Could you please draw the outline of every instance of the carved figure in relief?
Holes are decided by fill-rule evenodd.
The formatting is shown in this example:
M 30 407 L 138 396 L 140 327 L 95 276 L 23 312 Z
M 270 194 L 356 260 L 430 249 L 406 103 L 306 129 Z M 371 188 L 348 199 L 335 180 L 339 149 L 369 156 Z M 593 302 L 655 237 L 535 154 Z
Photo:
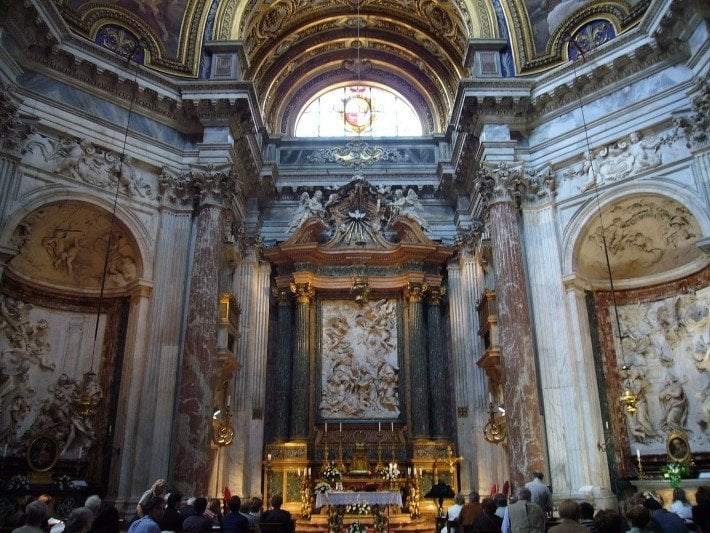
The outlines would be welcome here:
M 695 361 L 695 366 L 698 372 L 710 372 L 710 344 L 701 336 L 695 343 L 693 351 L 693 357 Z
M 710 383 L 705 388 L 705 389 L 697 393 L 695 397 L 700 407 L 700 418 L 697 422 L 704 433 L 710 428 Z
M 632 132 L 629 137 L 630 143 L 628 147 L 629 155 L 632 161 L 632 166 L 631 171 L 635 172 L 661 165 L 661 157 L 657 150 L 663 141 L 659 139 L 642 139 L 640 132 Z
M 632 435 L 637 442 L 643 443 L 647 442 L 658 435 L 651 423 L 649 416 L 648 402 L 646 396 L 646 392 L 650 388 L 650 384 L 645 376 L 645 372 L 633 366 L 629 371 L 621 371 L 623 387 L 633 392 L 637 399 L 636 408 L 636 412 L 632 414 L 627 413 L 628 420 Z
M 661 428 L 667 431 L 675 430 L 688 431 L 685 427 L 687 421 L 688 411 L 688 401 L 680 381 L 674 375 L 669 374 L 666 379 L 665 385 L 659 395 L 659 399 L 664 410 L 661 422 Z
M 130 157 L 125 157 L 123 164 L 117 164 L 115 170 L 119 183 L 127 195 L 132 196 L 139 196 L 143 198 L 151 198 L 151 191 L 150 187 L 141 177 L 137 175 L 133 166 L 133 159 Z
M 79 252 L 83 235 L 83 232 L 78 230 L 59 228 L 57 227 L 49 234 L 42 239 L 42 243 L 52 262 L 52 266 L 56 269 L 66 271 L 70 276 L 73 275 L 73 264 Z
M 310 217 L 316 217 L 323 218 L 325 215 L 325 210 L 322 205 L 322 191 L 319 190 L 314 193 L 314 197 L 311 199 L 308 192 L 303 192 L 300 198 L 298 207 L 294 214 L 288 228 L 288 232 L 298 228 Z
M 416 192 L 410 188 L 405 196 L 402 189 L 396 189 L 394 193 L 394 198 L 390 205 L 390 213 L 388 225 L 392 222 L 399 216 L 408 216 L 418 223 L 424 230 L 429 230 L 429 225 L 423 215 L 423 207 Z

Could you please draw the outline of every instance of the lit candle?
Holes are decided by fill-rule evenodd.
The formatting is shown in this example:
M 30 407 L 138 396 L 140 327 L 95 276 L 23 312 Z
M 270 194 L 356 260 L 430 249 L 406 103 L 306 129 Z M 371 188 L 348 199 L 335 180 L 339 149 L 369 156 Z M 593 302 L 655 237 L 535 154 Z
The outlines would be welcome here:
M 381 422 L 378 422 L 378 432 L 381 431 Z
M 328 430 L 328 424 L 329 423 L 325 422 L 325 430 L 326 434 Z
M 493 404 L 493 398 L 492 393 L 489 392 L 489 403 Z
M 272 454 L 270 453 L 268 454 L 267 455 L 267 461 L 270 462 L 271 462 L 272 458 Z
M 341 434 L 342 432 L 342 423 L 339 423 L 339 430 Z
M 308 466 L 308 475 L 310 476 L 312 471 L 310 466 L 309 468 Z
M 231 403 L 231 395 L 232 394 L 228 395 L 227 400 L 227 407 L 230 407 Z
M 393 422 L 391 422 L 391 430 L 393 433 Z
M 638 447 L 636 450 L 637 460 L 639 463 L 641 460 L 640 449 L 639 451 Z

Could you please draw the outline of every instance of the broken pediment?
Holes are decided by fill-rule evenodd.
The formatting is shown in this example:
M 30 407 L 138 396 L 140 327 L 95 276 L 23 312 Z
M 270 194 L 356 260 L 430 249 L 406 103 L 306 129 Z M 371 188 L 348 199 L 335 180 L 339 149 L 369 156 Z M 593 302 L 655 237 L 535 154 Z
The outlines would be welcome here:
M 351 264 L 355 261 L 391 264 L 406 261 L 439 262 L 452 253 L 452 249 L 441 245 L 428 238 L 425 233 L 428 225 L 422 214 L 422 208 L 416 192 L 410 188 L 405 194 L 404 189 L 372 185 L 358 175 L 354 180 L 329 195 L 325 204 L 320 203 L 324 193 L 316 191 L 312 197 L 307 193 L 302 193 L 300 207 L 294 215 L 297 229 L 285 242 L 276 247 L 265 250 L 265 255 L 271 260 L 279 264 L 294 262 L 307 262 L 323 264 Z

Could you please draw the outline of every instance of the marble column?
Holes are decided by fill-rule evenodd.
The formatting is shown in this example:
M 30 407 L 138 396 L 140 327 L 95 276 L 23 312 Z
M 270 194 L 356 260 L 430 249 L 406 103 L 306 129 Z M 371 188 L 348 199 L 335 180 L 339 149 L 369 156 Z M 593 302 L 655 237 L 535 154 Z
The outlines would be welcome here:
M 409 304 L 409 322 L 408 326 L 410 371 L 410 394 L 412 410 L 412 434 L 413 438 L 426 439 L 430 438 L 428 379 L 426 351 L 426 344 L 422 298 L 427 288 L 425 284 L 410 282 L 405 289 L 405 296 Z
M 435 439 L 447 439 L 449 425 L 447 404 L 450 393 L 445 373 L 446 367 L 444 357 L 441 318 L 441 299 L 446 292 L 446 288 L 439 286 L 430 286 L 427 291 L 427 311 L 429 371 L 429 390 L 432 415 L 431 428 L 431 436 Z
M 267 343 L 263 341 L 268 335 L 270 266 L 260 261 L 256 250 L 251 248 L 235 271 L 234 291 L 238 300 L 242 305 L 242 312 L 240 320 L 238 351 L 238 360 L 243 366 L 236 375 L 233 406 L 235 411 L 234 427 L 240 428 L 243 437 L 227 448 L 227 460 L 224 466 L 223 478 L 229 487 L 241 494 L 257 494 L 261 492 L 261 466 L 263 443 Z
M 211 437 L 209 429 L 213 404 L 213 391 L 217 372 L 216 355 L 216 344 L 219 315 L 219 277 L 222 260 L 225 207 L 231 200 L 237 178 L 228 168 L 218 169 L 208 167 L 191 172 L 192 184 L 199 196 L 193 267 L 190 281 L 187 324 L 181 366 L 178 405 L 175 436 L 176 446 L 174 481 L 175 487 L 187 494 L 207 494 L 212 458 Z
M 275 369 L 277 373 L 274 380 L 275 391 L 274 395 L 275 403 L 273 411 L 273 436 L 276 441 L 281 442 L 287 441 L 289 437 L 290 404 L 291 385 L 292 313 L 292 296 L 290 288 L 280 287 L 273 290 L 278 302 L 278 331 L 276 351 L 276 360 Z
M 522 168 L 510 166 L 504 162 L 482 168 L 477 178 L 478 188 L 485 201 L 490 230 L 493 261 L 495 272 L 502 373 L 503 377 L 503 393 L 506 409 L 508 450 L 511 480 L 516 488 L 521 487 L 534 471 L 544 471 L 544 454 L 541 409 L 531 323 L 520 231 L 518 221 L 518 209 L 514 200 L 522 181 Z
M 310 386 L 309 382 L 310 366 L 310 304 L 315 295 L 315 289 L 308 283 L 294 283 L 291 287 L 293 292 L 296 296 L 295 334 L 292 367 L 291 408 L 291 440 L 304 440 L 308 438 L 308 433 Z

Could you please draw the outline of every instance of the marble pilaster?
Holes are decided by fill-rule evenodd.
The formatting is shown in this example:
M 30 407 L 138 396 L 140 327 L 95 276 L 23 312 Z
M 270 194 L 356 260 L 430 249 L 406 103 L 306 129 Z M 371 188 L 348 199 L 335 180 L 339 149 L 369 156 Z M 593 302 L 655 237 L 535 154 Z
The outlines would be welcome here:
M 582 451 L 583 437 L 591 417 L 600 415 L 598 408 L 591 411 L 579 411 L 581 397 L 588 392 L 587 384 L 579 382 L 580 373 L 575 360 L 567 356 L 571 339 L 567 320 L 561 276 L 561 260 L 557 241 L 553 206 L 549 204 L 537 209 L 523 209 L 523 217 L 529 285 L 535 323 L 541 386 L 543 397 L 551 483 L 556 495 L 569 495 L 573 489 L 589 484 L 584 473 L 584 462 L 579 460 L 583 455 Z M 579 384 L 583 387 L 582 392 L 578 388 Z
M 277 374 L 274 381 L 275 391 L 274 395 L 273 426 L 273 438 L 279 442 L 285 442 L 289 437 L 289 424 L 290 414 L 289 403 L 291 384 L 291 358 L 292 340 L 291 336 L 292 318 L 292 301 L 290 289 L 282 287 L 273 290 L 278 302 L 278 343 L 276 349 L 276 362 L 275 367 Z
M 192 185 L 199 197 L 193 264 L 190 282 L 187 325 L 181 367 L 175 438 L 176 445 L 174 481 L 176 487 L 186 493 L 207 494 L 212 456 L 210 432 L 204 429 L 209 426 L 217 368 L 216 361 L 216 343 L 219 314 L 218 307 L 220 270 L 222 262 L 222 246 L 224 226 L 224 211 L 233 194 L 236 178 L 227 166 L 221 169 L 211 166 L 191 172 Z
M 428 382 L 426 352 L 426 343 L 424 323 L 424 315 L 422 299 L 427 286 L 423 284 L 410 282 L 405 289 L 405 297 L 409 304 L 409 321 L 408 328 L 410 367 L 411 404 L 413 408 L 412 417 L 412 438 L 430 438 Z
M 579 391 L 579 410 L 584 413 L 600 413 L 596 416 L 586 416 L 585 421 L 586 430 L 582 434 L 583 440 L 581 444 L 583 449 L 585 484 L 593 486 L 593 494 L 596 507 L 609 508 L 616 505 L 617 499 L 611 489 L 611 481 L 606 454 L 598 448 L 600 444 L 610 453 L 615 453 L 611 444 L 611 431 L 608 423 L 603 424 L 600 411 L 602 403 L 599 392 L 597 371 L 602 371 L 596 367 L 591 341 L 592 335 L 590 330 L 587 307 L 583 290 L 570 283 L 566 287 L 565 299 L 569 317 L 571 359 L 575 361 L 578 371 L 578 377 L 576 386 Z M 581 486 L 571 486 L 573 491 Z
M 134 481 L 137 435 L 142 409 L 148 409 L 146 416 L 152 417 L 154 406 L 150 404 L 144 405 L 141 400 L 141 391 L 147 360 L 145 356 L 146 340 L 149 328 L 150 292 L 149 287 L 141 287 L 132 294 L 126 337 L 126 346 L 124 354 L 124 362 L 121 374 L 118 406 L 115 421 L 114 434 L 121 437 L 121 440 L 115 440 L 114 447 L 120 450 L 120 454 L 114 455 L 112 459 L 110 484 L 116 497 L 116 503 L 119 507 L 126 503 L 135 504 L 144 490 Z
M 309 407 L 310 343 L 310 304 L 315 295 L 315 289 L 308 283 L 293 283 L 290 288 L 296 296 L 295 336 L 292 365 L 291 408 L 291 430 L 290 434 L 291 440 L 305 440 L 308 436 Z
M 447 439 L 449 425 L 447 403 L 449 398 L 445 369 L 441 317 L 441 298 L 446 294 L 446 288 L 430 286 L 427 292 L 427 315 L 429 358 L 429 384 L 430 402 L 432 409 L 431 435 L 433 439 Z
M 503 381 L 503 392 L 506 408 L 508 450 L 511 481 L 518 489 L 531 477 L 532 471 L 544 471 L 544 458 L 542 420 L 530 314 L 520 232 L 518 222 L 518 211 L 515 201 L 524 185 L 522 169 L 503 163 L 481 169 L 477 181 L 478 188 L 486 202 L 491 238 L 492 253 L 496 276 L 496 295 Z

